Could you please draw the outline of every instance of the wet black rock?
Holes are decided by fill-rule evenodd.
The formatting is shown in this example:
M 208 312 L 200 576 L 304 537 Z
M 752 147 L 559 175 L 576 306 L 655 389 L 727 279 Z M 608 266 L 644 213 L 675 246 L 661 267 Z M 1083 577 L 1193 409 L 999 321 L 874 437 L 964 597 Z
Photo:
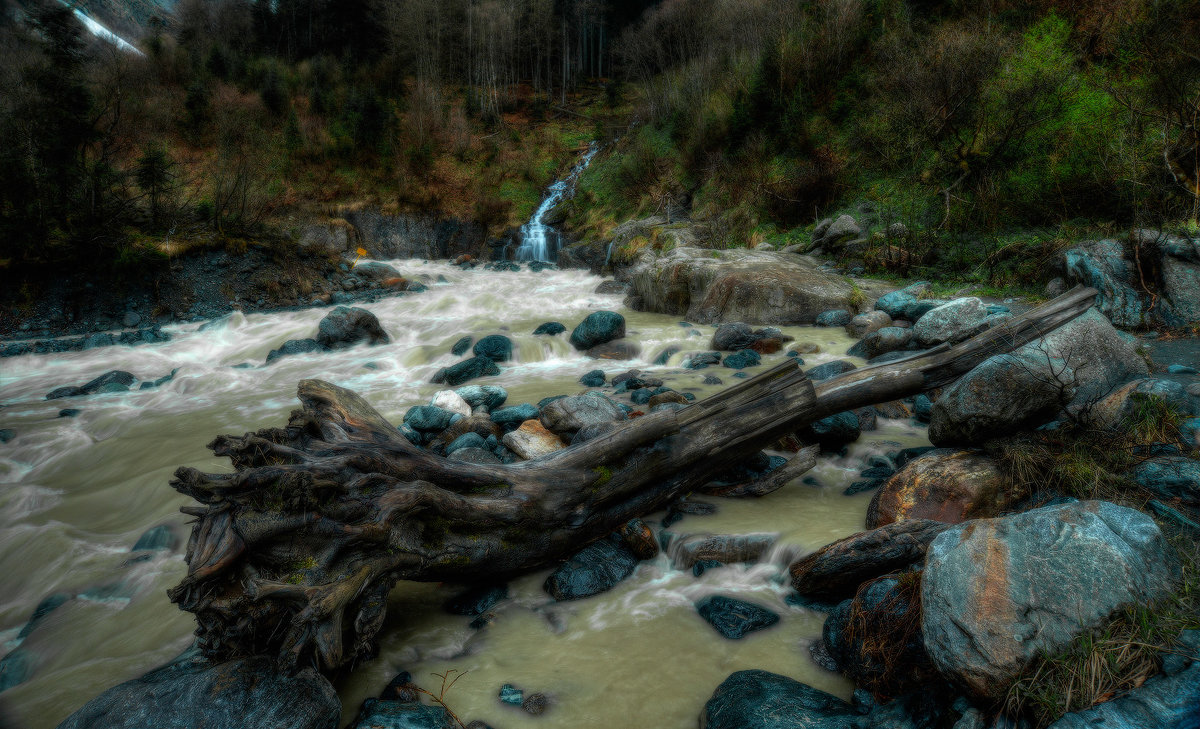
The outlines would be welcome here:
M 62 418 L 72 418 L 78 416 L 82 411 L 78 409 L 69 408 L 60 410 L 57 417 Z
M 58 729 L 194 729 L 198 727 L 237 727 L 241 729 L 337 729 L 341 706 L 337 694 L 327 680 L 310 668 L 304 668 L 291 677 L 280 673 L 271 658 L 257 657 L 214 664 L 203 658 L 188 657 L 111 688 L 86 704 L 63 722 Z
M 24 646 L 19 646 L 0 658 L 0 692 L 5 691 L 26 681 L 33 675 L 35 658 Z
M 857 440 L 861 434 L 860 422 L 853 412 L 846 411 L 822 419 L 806 425 L 796 433 L 807 442 L 819 444 L 823 452 L 836 452 L 844 446 Z
M 136 379 L 132 374 L 124 371 L 115 370 L 104 374 L 82 386 L 67 386 L 55 389 L 46 395 L 45 399 L 50 400 L 69 397 L 128 391 Z
M 482 338 L 474 345 L 473 352 L 476 356 L 486 357 L 497 363 L 509 361 L 512 357 L 512 339 L 502 335 L 490 335 Z
M 686 368 L 695 370 L 702 369 L 720 364 L 721 360 L 721 355 L 717 352 L 702 352 L 690 354 L 683 365 Z
M 476 616 L 488 611 L 501 601 L 509 596 L 507 585 L 479 585 L 466 590 L 451 597 L 443 604 L 443 608 L 448 612 L 455 615 Z
M 696 603 L 697 612 L 720 633 L 728 639 L 740 639 L 748 633 L 769 627 L 777 623 L 780 619 L 777 614 L 759 605 L 719 595 L 711 595 Z
M 761 356 L 753 350 L 749 349 L 744 349 L 732 354 L 726 356 L 723 362 L 724 366 L 734 369 L 740 370 L 749 367 L 758 366 L 761 362 Z
M 718 377 L 714 375 L 706 375 L 703 380 L 703 384 L 708 385 L 722 385 L 723 381 Z
M 557 568 L 546 580 L 543 587 L 548 594 L 560 601 L 586 598 L 609 590 L 632 573 L 640 560 L 616 537 L 610 535 L 579 552 Z
M 12 429 L 0 429 L 0 443 L 7 443 L 16 437 L 16 431 Z
M 579 382 L 586 387 L 603 387 L 606 382 L 604 371 L 597 369 L 589 372 L 580 378 Z
M 624 317 L 617 312 L 601 310 L 591 313 L 571 332 L 570 343 L 578 350 L 588 350 L 599 345 L 624 337 L 626 332 L 626 325 Z
M 432 383 L 454 386 L 460 385 L 472 379 L 487 376 L 495 376 L 500 374 L 500 370 L 494 361 L 487 357 L 477 356 L 438 371 L 431 380 Z
M 321 346 L 330 349 L 346 348 L 364 342 L 373 345 L 389 343 L 390 339 L 383 329 L 375 315 L 368 311 L 360 308 L 339 306 L 324 317 L 319 324 L 316 339 Z
M 417 701 L 406 701 L 375 699 L 367 699 L 363 704 L 356 720 L 346 729 L 453 729 L 458 726 L 448 711 L 442 706 L 425 705 Z
M 790 678 L 761 670 L 747 670 L 734 673 L 719 685 L 702 710 L 700 726 L 706 729 L 848 729 L 853 726 L 857 715 L 852 706 L 836 697 Z
M 465 336 L 456 341 L 456 342 L 451 349 L 451 354 L 455 356 L 461 356 L 470 348 L 473 341 L 473 338 L 469 336 Z
M 266 359 L 266 363 L 269 364 L 283 356 L 307 353 L 317 351 L 322 351 L 324 348 L 314 338 L 286 340 L 280 347 L 269 352 Z
M 553 320 L 552 322 L 546 322 L 538 326 L 532 333 L 534 335 L 556 336 L 566 331 L 566 327 L 562 324 Z
M 169 374 L 152 381 L 142 382 L 139 387 L 140 390 L 144 390 L 153 389 L 161 386 L 172 380 L 178 372 L 178 368 L 174 368 Z

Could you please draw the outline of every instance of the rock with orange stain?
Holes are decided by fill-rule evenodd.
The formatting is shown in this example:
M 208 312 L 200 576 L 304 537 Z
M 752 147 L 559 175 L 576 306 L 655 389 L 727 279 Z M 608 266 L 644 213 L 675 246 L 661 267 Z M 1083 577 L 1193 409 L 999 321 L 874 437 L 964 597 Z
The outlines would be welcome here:
M 867 527 L 872 529 L 907 519 L 927 519 L 954 524 L 970 519 L 993 516 L 1010 505 L 1011 497 L 1006 487 L 1006 480 L 997 460 L 977 452 L 937 449 L 913 460 L 893 476 L 879 489 L 868 508 Z
M 523 459 L 530 460 L 549 454 L 566 447 L 559 437 L 545 428 L 538 420 L 526 420 L 518 429 L 503 435 L 503 444 Z
M 632 519 L 617 530 L 624 545 L 640 560 L 646 560 L 654 558 L 660 551 L 658 542 L 652 530 L 640 519 Z
M 950 528 L 935 538 L 928 550 L 922 581 L 922 625 L 927 653 L 943 675 L 980 700 L 1000 701 L 1040 653 L 1061 651 L 1082 634 L 1099 628 L 1121 611 L 1165 597 L 1175 591 L 1181 572 L 1156 522 L 1142 512 L 1101 501 L 1085 501 L 1046 507 L 1006 517 L 974 520 Z

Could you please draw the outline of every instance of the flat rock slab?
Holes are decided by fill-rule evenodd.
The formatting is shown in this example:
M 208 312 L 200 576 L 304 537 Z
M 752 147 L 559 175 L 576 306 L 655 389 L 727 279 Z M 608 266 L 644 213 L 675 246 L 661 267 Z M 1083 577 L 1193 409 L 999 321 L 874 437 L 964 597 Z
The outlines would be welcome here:
M 308 667 L 289 677 L 276 672 L 272 661 L 262 656 L 214 665 L 203 659 L 196 658 L 179 661 L 112 688 L 86 704 L 63 722 L 58 729 L 195 729 L 199 727 L 237 727 L 241 729 L 336 729 L 340 718 L 341 704 L 330 682 Z

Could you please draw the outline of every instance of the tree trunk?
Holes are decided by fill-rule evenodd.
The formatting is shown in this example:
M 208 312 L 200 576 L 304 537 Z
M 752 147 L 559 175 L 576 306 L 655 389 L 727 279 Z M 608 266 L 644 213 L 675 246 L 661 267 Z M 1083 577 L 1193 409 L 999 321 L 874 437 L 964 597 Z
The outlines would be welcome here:
M 179 469 L 170 485 L 205 505 L 182 510 L 196 518 L 187 550 L 188 576 L 168 594 L 181 608 L 196 614 L 201 648 L 218 657 L 275 653 L 293 667 L 311 662 L 328 671 L 372 654 L 383 619 L 387 594 L 398 580 L 471 582 L 500 580 L 549 566 L 638 517 L 662 508 L 802 425 L 845 410 L 915 394 L 953 381 L 988 357 L 1031 341 L 1088 310 L 1096 291 L 1078 288 L 1047 304 L 953 347 L 945 346 L 902 361 L 860 369 L 814 386 L 792 360 L 681 410 L 651 413 L 591 441 L 534 460 L 511 465 L 481 465 L 447 460 L 415 446 L 356 393 L 319 380 L 302 380 L 297 391 L 303 408 L 293 412 L 286 427 L 216 438 L 208 447 L 231 460 L 234 473 L 208 474 L 189 468 Z M 788 469 L 793 478 L 811 466 L 812 453 L 802 452 Z M 781 485 L 769 481 L 749 491 L 762 494 Z

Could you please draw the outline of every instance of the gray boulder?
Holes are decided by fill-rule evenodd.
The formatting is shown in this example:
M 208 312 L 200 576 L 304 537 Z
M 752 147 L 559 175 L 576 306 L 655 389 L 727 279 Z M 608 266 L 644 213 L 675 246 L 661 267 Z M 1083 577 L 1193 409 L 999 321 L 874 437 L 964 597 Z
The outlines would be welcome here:
M 59 729 L 194 729 L 198 727 L 237 727 L 247 729 L 337 729 L 342 704 L 328 681 L 311 668 L 304 668 L 291 677 L 278 672 L 272 660 L 262 656 L 214 664 L 202 658 L 186 658 L 109 689 L 82 707 L 59 725 Z
M 914 322 L 918 321 L 925 313 L 948 302 L 930 297 L 930 284 L 926 282 L 917 282 L 903 289 L 888 293 L 878 298 L 875 305 L 875 309 L 884 312 L 893 319 L 902 319 Z
M 813 249 L 819 248 L 829 252 L 835 252 L 845 247 L 846 244 L 863 236 L 863 230 L 854 218 L 847 214 L 843 214 L 826 226 L 820 226 L 814 230 Z
M 822 312 L 832 309 L 855 310 L 854 301 L 865 293 L 868 297 L 881 291 L 881 284 L 859 281 L 859 293 L 849 279 L 820 270 L 817 261 L 805 257 L 775 252 L 739 249 L 717 251 L 687 247 L 679 247 L 666 252 L 643 251 L 630 269 L 623 273 L 630 281 L 632 293 L 640 299 L 645 310 L 682 316 L 693 322 L 712 323 L 737 321 L 768 324 L 811 324 Z
M 1175 588 L 1180 573 L 1163 536 L 1149 515 L 1102 501 L 1086 501 L 1046 507 L 1011 516 L 970 521 L 950 528 L 932 540 L 926 560 L 922 583 L 922 627 L 929 656 L 943 675 L 980 699 L 998 702 L 1040 653 L 1061 650 L 1083 633 L 1100 627 L 1119 611 L 1169 595 Z
M 871 359 L 887 353 L 902 350 L 908 347 L 913 339 L 913 329 L 890 326 L 886 326 L 868 334 L 858 341 L 847 351 L 848 355 Z
M 863 337 L 875 331 L 891 326 L 892 318 L 885 313 L 877 310 L 857 315 L 845 327 L 848 334 L 854 337 Z
M 1086 285 L 1098 290 L 1097 307 L 1117 325 L 1126 328 L 1158 326 L 1181 327 L 1200 320 L 1200 271 L 1196 241 L 1163 236 L 1147 231 L 1138 231 L 1135 235 L 1142 254 L 1150 259 L 1141 267 L 1128 258 L 1125 246 L 1115 240 L 1109 239 L 1085 243 L 1063 253 L 1062 265 L 1069 283 Z M 1154 283 L 1155 294 L 1152 298 L 1142 284 L 1142 274 L 1147 268 L 1160 270 L 1160 275 Z
M 615 402 L 600 393 L 589 393 L 584 395 L 562 398 L 548 403 L 541 409 L 540 418 L 542 424 L 545 428 L 558 435 L 569 438 L 588 425 L 621 421 L 627 418 L 623 409 Z
M 324 317 L 319 324 L 316 339 L 321 346 L 328 349 L 338 349 L 352 346 L 364 341 L 372 345 L 389 343 L 390 339 L 373 313 L 360 308 L 339 306 Z
M 987 328 L 988 309 L 979 298 L 972 297 L 955 300 L 932 309 L 918 319 L 913 328 L 913 336 L 922 347 L 931 347 L 945 342 L 956 343 L 964 340 Z

